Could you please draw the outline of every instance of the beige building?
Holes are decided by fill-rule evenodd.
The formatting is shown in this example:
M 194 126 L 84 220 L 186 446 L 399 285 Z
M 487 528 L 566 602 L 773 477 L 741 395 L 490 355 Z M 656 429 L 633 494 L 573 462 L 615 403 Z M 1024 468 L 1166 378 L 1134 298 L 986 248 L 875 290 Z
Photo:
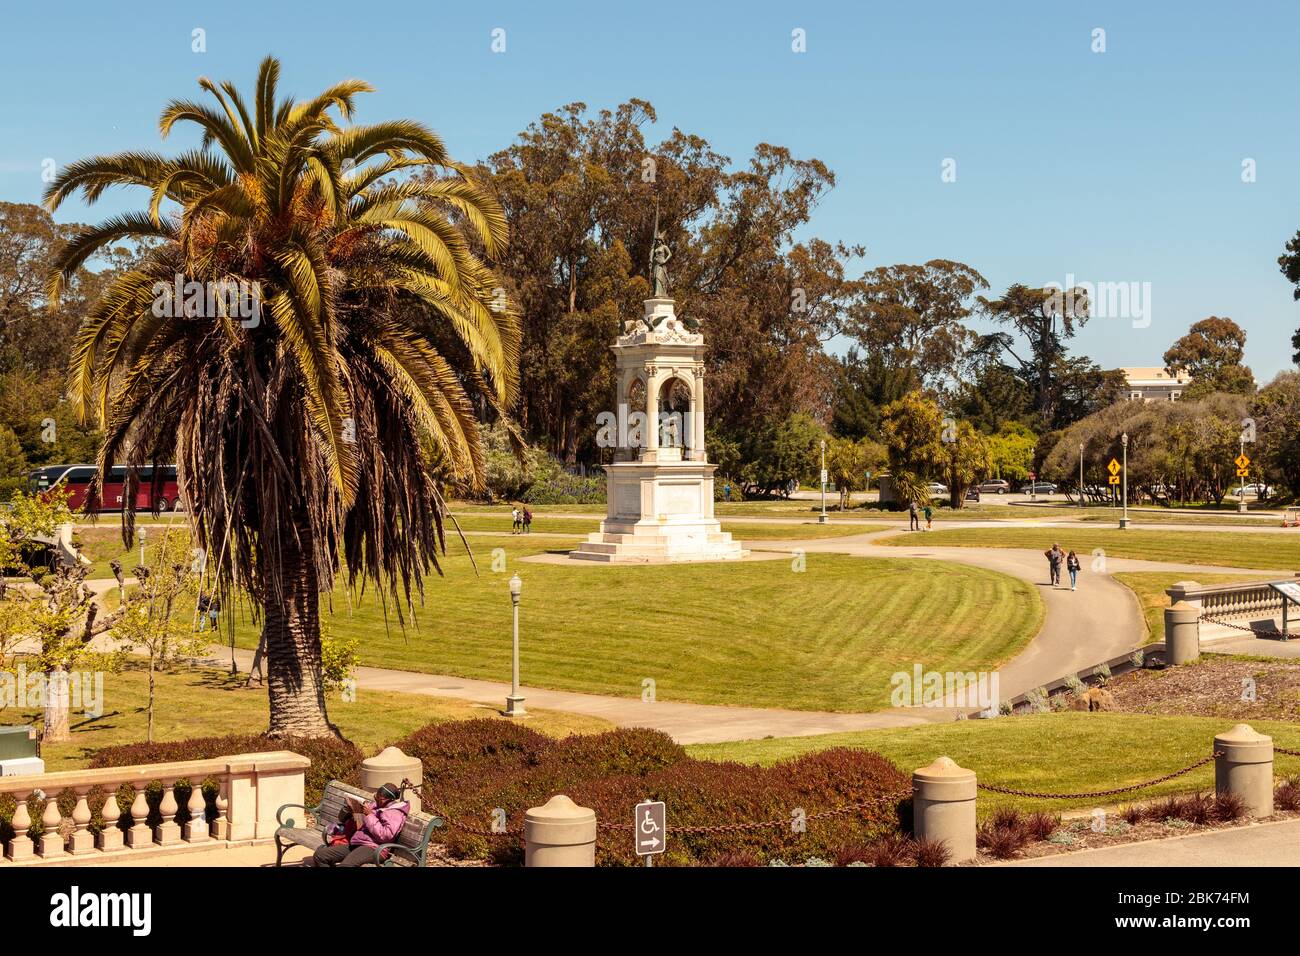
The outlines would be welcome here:
M 1171 375 L 1164 367 L 1133 367 L 1119 369 L 1124 373 L 1127 385 L 1127 396 L 1129 400 L 1150 402 L 1161 401 L 1178 401 L 1184 391 L 1191 382 L 1191 377 L 1184 371 L 1180 371 L 1175 375 Z

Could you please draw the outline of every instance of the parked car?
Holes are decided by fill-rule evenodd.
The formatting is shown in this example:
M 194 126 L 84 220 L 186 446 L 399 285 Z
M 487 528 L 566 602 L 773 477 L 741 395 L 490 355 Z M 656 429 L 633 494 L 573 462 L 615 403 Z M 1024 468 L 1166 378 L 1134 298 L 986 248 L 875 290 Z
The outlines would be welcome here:
M 939 482 L 932 481 L 928 485 L 928 489 L 931 495 L 944 495 L 949 494 L 949 488 L 945 485 Z
M 1269 488 L 1267 485 L 1256 482 L 1244 485 L 1244 493 L 1262 498 L 1268 496 Z
M 979 486 L 972 486 L 965 492 L 965 500 L 979 502 L 981 497 L 981 491 Z
M 1050 482 L 1035 482 L 1031 484 L 1027 484 L 1020 489 L 1020 494 L 1055 494 L 1058 490 L 1058 486 Z
M 1010 485 L 1006 480 L 1000 479 L 989 479 L 977 485 L 977 490 L 982 493 L 989 493 L 1004 494 L 1010 491 Z

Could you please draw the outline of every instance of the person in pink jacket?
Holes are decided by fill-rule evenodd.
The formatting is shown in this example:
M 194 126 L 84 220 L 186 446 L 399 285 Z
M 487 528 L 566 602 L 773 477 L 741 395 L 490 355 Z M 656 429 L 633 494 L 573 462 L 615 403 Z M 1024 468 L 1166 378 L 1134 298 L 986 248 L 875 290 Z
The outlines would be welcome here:
M 305 864 L 316 867 L 356 867 L 375 863 L 375 848 L 381 844 L 394 842 L 404 826 L 410 810 L 409 803 L 401 799 L 401 791 L 396 784 L 386 783 L 376 791 L 375 800 L 365 802 L 363 819 L 356 821 L 346 802 L 341 812 L 338 823 L 330 826 L 326 832 L 326 842 L 315 850 L 312 856 Z

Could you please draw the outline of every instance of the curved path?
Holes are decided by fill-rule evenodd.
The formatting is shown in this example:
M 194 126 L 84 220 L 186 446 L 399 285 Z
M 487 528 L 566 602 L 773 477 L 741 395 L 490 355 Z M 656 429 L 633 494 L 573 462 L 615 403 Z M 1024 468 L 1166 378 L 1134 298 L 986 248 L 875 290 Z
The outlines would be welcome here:
M 761 542 L 765 558 L 802 549 L 806 554 L 831 553 L 863 557 L 907 557 L 965 564 L 1004 573 L 1035 584 L 1046 606 L 1043 628 L 1016 657 L 999 668 L 999 697 L 1006 700 L 1060 677 L 1134 650 L 1145 640 L 1145 627 L 1136 596 L 1107 573 L 1080 572 L 1080 590 L 1049 586 L 1043 554 L 1034 550 L 960 547 L 881 547 L 878 539 L 910 533 L 903 527 L 838 537 Z M 954 720 L 958 711 L 951 708 L 904 708 L 861 714 L 723 706 L 664 701 L 649 703 L 636 699 L 577 693 L 525 686 L 520 688 L 528 706 L 600 717 L 619 725 L 659 728 L 683 744 L 880 729 Z M 501 707 L 510 687 L 505 683 L 393 669 L 359 667 L 356 672 L 358 687 L 461 699 Z M 1157 571 L 1262 574 L 1268 571 L 1109 558 L 1108 571 Z M 249 670 L 253 652 L 241 649 L 234 653 L 241 670 Z M 229 647 L 213 648 L 214 664 L 230 661 Z M 945 527 L 990 527 L 989 521 L 945 523 Z M 115 581 L 94 581 L 95 588 L 117 586 Z M 1014 522 L 996 522 L 996 526 L 1020 525 Z M 1023 524 L 1042 527 L 1045 523 L 1028 521 Z

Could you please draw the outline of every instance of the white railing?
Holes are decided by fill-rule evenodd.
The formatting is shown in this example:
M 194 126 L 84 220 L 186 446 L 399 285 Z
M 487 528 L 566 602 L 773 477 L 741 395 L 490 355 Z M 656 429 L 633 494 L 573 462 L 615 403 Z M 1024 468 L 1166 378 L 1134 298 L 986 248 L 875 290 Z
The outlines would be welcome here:
M 1269 586 L 1267 582 L 1231 583 L 1215 585 L 1203 585 L 1193 582 L 1181 582 L 1166 590 L 1171 605 L 1182 601 L 1201 608 L 1201 618 L 1209 620 L 1251 617 L 1273 617 L 1281 614 L 1283 600 L 1281 594 Z
M 199 760 L 91 770 L 62 771 L 36 775 L 0 777 L 0 795 L 10 795 L 17 803 L 10 824 L 14 833 L 6 846 L 0 869 L 8 865 L 35 863 L 69 857 L 90 861 L 147 850 L 178 849 L 195 845 L 225 845 L 267 840 L 275 833 L 275 811 L 285 803 L 304 804 L 304 780 L 310 760 L 287 750 Z M 163 795 L 156 809 L 162 819 L 156 826 L 149 826 L 148 787 L 159 782 Z M 29 804 L 33 799 L 44 804 L 39 809 L 42 831 L 37 841 L 28 836 L 34 822 Z M 134 800 L 127 808 L 120 807 L 116 792 L 124 783 L 135 788 Z M 76 801 L 69 817 L 65 819 L 59 806 L 59 797 L 70 791 Z M 104 825 L 97 834 L 91 831 L 93 794 Z M 175 791 L 186 782 L 191 788 L 182 816 Z M 208 780 L 216 783 L 211 820 L 203 786 Z

